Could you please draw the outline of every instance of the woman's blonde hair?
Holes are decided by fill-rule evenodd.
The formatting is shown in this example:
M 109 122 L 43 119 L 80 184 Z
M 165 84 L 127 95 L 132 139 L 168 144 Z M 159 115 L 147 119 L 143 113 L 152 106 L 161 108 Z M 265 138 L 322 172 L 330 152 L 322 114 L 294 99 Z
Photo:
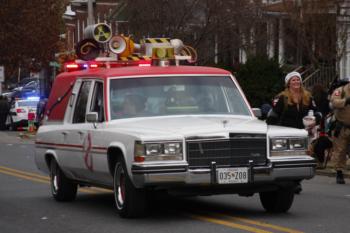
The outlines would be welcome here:
M 306 88 L 301 87 L 300 91 L 302 95 L 301 96 L 302 103 L 304 106 L 308 106 L 310 104 L 311 94 L 310 92 L 305 89 Z M 288 97 L 288 105 L 292 105 L 294 103 L 293 101 L 292 94 L 289 89 L 288 87 L 280 94 Z

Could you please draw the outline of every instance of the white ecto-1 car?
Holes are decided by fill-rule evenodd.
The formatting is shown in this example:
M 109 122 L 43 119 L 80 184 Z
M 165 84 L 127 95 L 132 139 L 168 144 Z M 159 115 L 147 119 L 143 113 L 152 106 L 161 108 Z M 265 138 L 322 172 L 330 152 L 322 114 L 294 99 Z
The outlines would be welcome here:
M 78 186 L 97 186 L 114 190 L 115 204 L 121 217 L 132 217 L 144 214 L 149 201 L 147 197 L 156 191 L 165 190 L 172 194 L 203 195 L 232 193 L 247 196 L 259 193 L 262 206 L 269 212 L 287 212 L 293 203 L 295 185 L 300 181 L 312 178 L 315 173 L 315 160 L 306 154 L 307 144 L 307 132 L 303 130 L 269 125 L 256 118 L 236 80 L 229 72 L 221 69 L 195 66 L 143 67 L 134 66 L 105 69 L 99 68 L 80 71 L 61 73 L 55 80 L 45 113 L 47 118 L 37 132 L 35 161 L 39 169 L 50 174 L 52 194 L 57 201 L 70 201 L 76 198 Z

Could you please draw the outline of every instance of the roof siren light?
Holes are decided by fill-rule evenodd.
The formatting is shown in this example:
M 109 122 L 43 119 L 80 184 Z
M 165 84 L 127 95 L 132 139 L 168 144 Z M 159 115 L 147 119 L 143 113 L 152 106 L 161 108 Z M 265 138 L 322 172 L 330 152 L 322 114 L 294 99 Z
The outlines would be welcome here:
M 130 37 L 122 36 L 117 35 L 117 36 L 112 37 L 110 41 L 109 42 L 109 47 L 110 51 L 118 55 L 120 56 L 118 57 L 127 57 L 131 55 L 136 51 L 139 51 L 142 45 L 134 43 L 132 39 Z
M 109 47 L 110 51 L 116 54 L 120 54 L 124 52 L 126 50 L 127 44 L 127 43 L 124 37 L 122 36 L 113 36 L 110 40 L 108 46 L 109 44 Z

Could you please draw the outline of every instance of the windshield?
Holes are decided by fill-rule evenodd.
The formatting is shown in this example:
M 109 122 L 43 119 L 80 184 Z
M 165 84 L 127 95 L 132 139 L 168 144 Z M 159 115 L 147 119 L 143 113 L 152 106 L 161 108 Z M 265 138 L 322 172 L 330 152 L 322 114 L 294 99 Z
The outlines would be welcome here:
M 115 119 L 135 117 L 154 116 L 168 115 L 199 114 L 203 115 L 216 114 L 250 115 L 249 109 L 235 84 L 229 76 L 192 76 L 182 77 L 148 77 L 142 78 L 112 79 L 110 82 L 110 102 L 111 120 Z

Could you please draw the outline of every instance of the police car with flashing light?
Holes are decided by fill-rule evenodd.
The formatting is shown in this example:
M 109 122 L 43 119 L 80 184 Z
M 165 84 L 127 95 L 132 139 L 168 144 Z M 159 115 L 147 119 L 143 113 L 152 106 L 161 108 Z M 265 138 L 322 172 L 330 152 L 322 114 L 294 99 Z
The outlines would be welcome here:
M 39 101 L 40 98 L 35 96 L 31 96 L 33 97 L 19 98 L 14 98 L 10 103 L 10 108 L 9 113 L 7 116 L 6 123 L 5 123 L 7 128 L 14 131 L 17 130 L 27 130 L 28 128 L 28 124 L 29 124 L 31 120 L 34 125 L 35 123 L 36 113 L 37 109 L 37 105 Z
M 270 212 L 285 212 L 289 210 L 293 202 L 295 186 L 304 179 L 311 179 L 315 173 L 315 160 L 306 154 L 307 144 L 307 131 L 277 126 L 269 126 L 253 114 L 258 112 L 251 108 L 234 76 L 228 71 L 217 68 L 181 65 L 182 58 L 190 62 L 195 60 L 195 52 L 178 41 L 171 41 L 166 38 L 146 39 L 137 44 L 122 36 L 115 36 L 109 39 L 109 49 L 119 57 L 114 60 L 108 57 L 105 62 L 97 58 L 82 64 L 70 64 L 66 72 L 59 74 L 55 80 L 45 111 L 45 118 L 37 133 L 35 162 L 38 168 L 50 175 L 52 196 L 58 201 L 71 201 L 76 198 L 78 186 L 97 186 L 113 190 L 116 208 L 121 217 L 133 217 L 143 215 L 152 203 L 147 197 L 158 191 L 164 191 L 176 195 L 190 195 L 235 194 L 248 197 L 258 192 L 263 207 Z M 98 54 L 99 46 L 97 42 L 91 39 L 77 45 L 77 53 L 84 61 Z M 135 51 L 144 51 L 145 55 L 133 56 Z

